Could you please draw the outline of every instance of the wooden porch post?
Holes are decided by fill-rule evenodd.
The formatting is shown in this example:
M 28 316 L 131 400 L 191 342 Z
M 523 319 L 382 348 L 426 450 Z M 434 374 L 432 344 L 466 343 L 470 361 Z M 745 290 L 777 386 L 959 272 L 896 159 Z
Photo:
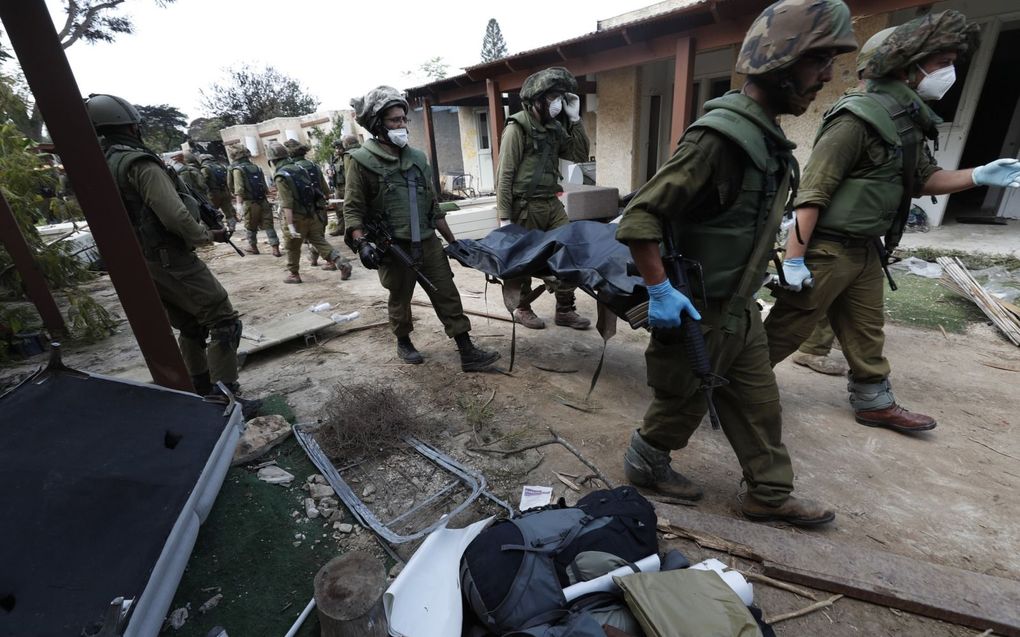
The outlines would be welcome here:
M 674 86 L 670 141 L 674 146 L 684 131 L 691 123 L 694 110 L 691 91 L 694 73 L 694 60 L 696 52 L 695 38 L 689 36 L 677 38 L 676 49 Z
M 425 96 L 422 101 L 423 107 L 423 117 L 425 141 L 429 162 L 432 168 L 432 177 L 433 187 L 437 197 L 440 197 L 441 193 L 438 161 L 435 136 L 434 122 L 433 122 L 431 98 Z
M 486 79 L 490 133 L 490 145 L 492 152 L 492 161 L 494 184 L 498 173 L 498 167 L 501 136 L 504 129 L 505 123 L 502 95 L 498 83 L 491 79 Z

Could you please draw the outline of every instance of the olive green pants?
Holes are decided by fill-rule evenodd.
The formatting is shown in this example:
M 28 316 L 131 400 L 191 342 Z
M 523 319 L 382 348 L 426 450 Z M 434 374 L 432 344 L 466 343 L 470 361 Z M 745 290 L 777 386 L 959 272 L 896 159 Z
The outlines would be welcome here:
M 224 215 L 225 219 L 236 219 L 236 213 L 233 206 L 233 199 L 227 191 L 224 190 L 220 191 L 210 191 L 209 199 L 213 206 L 220 210 Z
M 272 207 L 266 199 L 256 201 L 252 200 L 245 200 L 243 205 L 244 223 L 249 243 L 255 244 L 257 240 L 257 231 L 261 229 L 265 231 L 270 246 L 277 246 L 280 242 L 275 230 Z
M 328 211 L 322 208 L 318 213 L 322 228 L 322 233 L 324 240 L 327 227 L 328 227 Z M 309 254 L 314 260 L 321 256 L 322 256 L 315 245 L 309 244 Z M 347 263 L 348 259 L 337 250 L 336 255 L 340 259 L 342 263 Z M 342 213 L 337 213 L 340 220 L 341 235 L 343 231 L 343 222 Z
M 835 339 L 835 335 L 830 325 L 827 317 L 823 317 L 817 324 L 810 336 L 797 350 L 803 353 L 818 356 L 827 356 L 830 352 Z
M 328 260 L 339 259 L 341 263 L 346 263 L 346 259 L 326 239 L 323 231 L 325 226 L 317 215 L 306 216 L 294 213 L 293 224 L 300 236 L 296 237 L 292 236 L 287 224 L 283 224 L 283 231 L 286 253 L 286 269 L 295 275 L 299 273 L 301 250 L 302 245 L 306 243 Z
M 437 287 L 436 291 L 426 290 L 437 316 L 443 324 L 448 338 L 470 331 L 470 321 L 464 313 L 459 293 L 453 281 L 453 274 L 439 238 L 434 235 L 422 238 L 422 253 L 421 272 Z M 413 330 L 411 311 L 411 300 L 417 282 L 414 271 L 387 254 L 378 268 L 381 285 L 389 291 L 388 314 L 392 332 L 398 337 L 408 336 Z M 411 246 L 409 241 L 396 240 L 397 244 L 410 254 Z
M 782 422 L 778 386 L 768 358 L 768 347 L 758 307 L 753 303 L 748 306 L 736 333 L 725 339 L 716 326 L 722 312 L 722 302 L 710 302 L 706 308 L 699 308 L 703 318 L 701 324 L 709 349 L 710 360 L 718 360 L 717 373 L 729 382 L 713 391 L 713 401 L 719 416 L 721 427 L 736 455 L 751 494 L 765 504 L 778 504 L 786 500 L 793 489 L 793 469 L 788 451 L 782 441 Z M 692 373 L 684 342 L 679 330 L 653 330 L 646 357 L 648 383 L 654 390 L 653 400 L 646 412 L 640 432 L 645 439 L 664 449 L 684 448 L 707 412 L 707 402 L 699 379 Z
M 773 293 L 777 300 L 765 323 L 771 363 L 776 365 L 794 352 L 811 334 L 820 320 L 827 317 L 849 366 L 854 381 L 863 384 L 881 383 L 889 376 L 891 366 L 883 354 L 884 340 L 884 276 L 875 246 L 847 247 L 835 242 L 824 240 L 813 240 L 805 256 L 805 263 L 814 278 L 814 286 L 798 292 L 776 289 Z
M 568 225 L 569 221 L 562 203 L 558 197 L 554 196 L 550 198 L 514 199 L 511 217 L 512 222 L 528 230 L 535 229 L 545 231 Z M 562 302 L 570 306 L 574 306 L 573 297 L 574 287 L 556 286 L 555 290 L 562 295 Z M 521 297 L 525 298 L 532 293 L 531 277 L 519 279 L 521 287 Z M 570 295 L 568 304 L 566 295 Z
M 204 263 L 194 253 L 173 258 L 170 267 L 162 267 L 161 262 L 146 260 L 147 265 L 172 326 L 180 331 L 178 342 L 190 375 L 195 376 L 208 372 L 212 382 L 222 381 L 226 384 L 237 383 L 238 373 L 236 352 L 240 336 L 237 312 L 232 307 L 226 291 Z

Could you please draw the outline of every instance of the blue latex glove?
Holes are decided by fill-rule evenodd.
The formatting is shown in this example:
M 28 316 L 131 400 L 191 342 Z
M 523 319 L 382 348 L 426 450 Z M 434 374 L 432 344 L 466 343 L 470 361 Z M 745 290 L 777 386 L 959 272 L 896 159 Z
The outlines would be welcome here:
M 667 279 L 658 284 L 647 287 L 649 297 L 648 319 L 650 327 L 659 328 L 679 327 L 681 323 L 681 315 L 685 312 L 696 320 L 700 320 L 701 316 L 688 297 L 676 290 Z
M 974 167 L 971 178 L 976 186 L 988 186 L 1011 187 L 1016 188 L 1020 187 L 1020 162 L 1016 159 L 1002 158 L 982 166 Z
M 795 291 L 800 291 L 805 287 L 813 287 L 813 278 L 809 269 L 805 266 L 803 257 L 796 257 L 783 260 L 783 273 L 788 285 L 783 288 Z

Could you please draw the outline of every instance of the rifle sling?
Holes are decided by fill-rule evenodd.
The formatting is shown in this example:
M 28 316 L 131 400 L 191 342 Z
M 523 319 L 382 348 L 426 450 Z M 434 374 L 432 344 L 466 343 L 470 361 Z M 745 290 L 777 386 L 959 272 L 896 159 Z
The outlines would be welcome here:
M 403 173 L 407 183 L 409 206 L 410 222 L 411 244 L 411 256 L 414 262 L 419 263 L 422 258 L 422 253 L 420 219 L 417 196 L 417 180 L 414 167 L 413 166 Z

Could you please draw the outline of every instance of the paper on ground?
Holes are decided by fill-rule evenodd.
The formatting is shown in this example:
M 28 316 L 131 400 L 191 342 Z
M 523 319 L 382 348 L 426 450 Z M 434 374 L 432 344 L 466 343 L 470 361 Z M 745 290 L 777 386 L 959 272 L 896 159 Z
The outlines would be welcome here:
M 552 487 L 525 485 L 523 488 L 518 510 L 522 512 L 532 508 L 544 506 L 550 503 L 552 496 Z

